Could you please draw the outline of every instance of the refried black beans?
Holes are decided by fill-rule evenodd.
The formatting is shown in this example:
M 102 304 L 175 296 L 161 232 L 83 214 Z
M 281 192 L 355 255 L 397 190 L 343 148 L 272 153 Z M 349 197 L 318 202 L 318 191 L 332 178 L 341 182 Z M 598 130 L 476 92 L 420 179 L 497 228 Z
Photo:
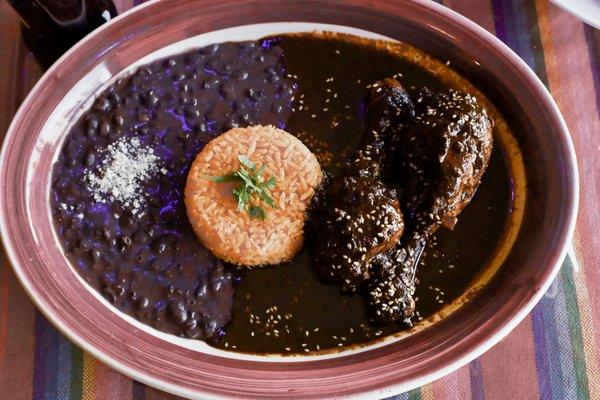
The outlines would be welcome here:
M 452 71 L 441 63 L 435 74 L 423 53 L 402 43 L 390 50 L 366 40 L 334 35 L 289 35 L 242 43 L 225 43 L 196 50 L 143 66 L 107 88 L 68 133 L 53 174 L 52 203 L 56 229 L 70 262 L 83 278 L 119 309 L 160 330 L 188 338 L 203 339 L 217 348 L 254 353 L 301 353 L 346 347 L 394 334 L 407 328 L 402 324 L 370 325 L 362 297 L 341 295 L 337 286 L 324 284 L 316 276 L 306 246 L 290 263 L 250 270 L 238 269 L 220 262 L 198 242 L 187 219 L 183 196 L 187 173 L 196 155 L 208 141 L 234 126 L 275 125 L 298 137 L 316 156 L 327 175 L 335 173 L 360 142 L 365 123 L 365 96 L 371 83 L 393 75 L 412 93 L 425 86 L 435 91 L 447 88 Z M 501 240 L 510 214 L 512 189 L 508 157 L 498 145 L 475 197 L 462 214 L 454 230 L 440 230 L 418 267 L 415 322 L 428 318 L 463 294 L 488 262 Z
M 212 337 L 230 320 L 234 291 L 232 273 L 197 242 L 186 215 L 183 193 L 187 172 L 194 158 L 206 143 L 219 134 L 237 125 L 268 124 L 283 127 L 290 112 L 294 86 L 287 77 L 280 59 L 281 48 L 258 42 L 217 44 L 150 64 L 139 69 L 131 76 L 121 79 L 102 93 L 69 133 L 54 169 L 52 192 L 52 208 L 58 234 L 69 258 L 83 278 L 119 309 L 158 329 L 184 337 L 204 339 Z M 139 180 L 139 190 L 129 190 L 125 207 L 122 193 L 102 193 L 89 179 L 99 172 L 117 168 L 112 185 L 128 186 L 140 162 L 149 162 L 144 179 Z M 134 158 L 143 152 L 148 156 L 143 160 Z M 121 161 L 114 156 L 120 150 Z

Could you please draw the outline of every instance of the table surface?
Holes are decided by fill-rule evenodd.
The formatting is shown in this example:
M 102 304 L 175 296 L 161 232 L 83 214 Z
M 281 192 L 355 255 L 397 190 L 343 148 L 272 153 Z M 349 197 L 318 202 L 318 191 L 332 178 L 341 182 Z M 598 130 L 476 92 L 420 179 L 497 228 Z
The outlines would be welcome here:
M 544 0 L 444 0 L 443 4 L 466 16 L 496 35 L 525 60 L 551 91 L 569 127 L 577 151 L 581 182 L 580 210 L 573 246 L 555 282 L 531 314 L 505 339 L 482 356 L 451 374 L 428 385 L 394 397 L 401 399 L 600 399 L 600 301 L 597 297 L 600 286 L 600 234 L 597 202 L 600 193 L 600 33 Z M 35 308 L 15 278 L 4 253 L 0 250 L 0 397 L 14 400 L 27 399 L 172 399 L 176 398 L 132 380 L 112 370 L 75 346 L 53 328 Z M 0 0 L 0 138 L 4 134 L 19 105 L 42 73 L 20 38 L 19 19 L 6 2 Z M 115 2 L 121 12 L 140 1 L 123 0 Z

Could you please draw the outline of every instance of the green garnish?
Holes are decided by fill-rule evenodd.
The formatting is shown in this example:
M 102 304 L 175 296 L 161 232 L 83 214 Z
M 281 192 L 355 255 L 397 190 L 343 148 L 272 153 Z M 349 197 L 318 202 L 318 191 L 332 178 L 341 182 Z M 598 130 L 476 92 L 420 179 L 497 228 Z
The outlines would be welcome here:
M 257 169 L 255 164 L 246 156 L 242 155 L 238 155 L 238 159 L 241 164 L 239 170 L 231 173 L 220 176 L 203 175 L 205 179 L 218 183 L 229 182 L 239 182 L 239 185 L 232 189 L 232 193 L 237 202 L 237 209 L 240 211 L 246 211 L 251 218 L 263 220 L 266 219 L 267 213 L 261 206 L 250 203 L 250 198 L 255 193 L 261 201 L 272 207 L 276 207 L 274 201 L 270 196 L 270 190 L 276 186 L 276 180 L 273 176 L 263 181 L 263 175 L 267 167 L 264 163 Z

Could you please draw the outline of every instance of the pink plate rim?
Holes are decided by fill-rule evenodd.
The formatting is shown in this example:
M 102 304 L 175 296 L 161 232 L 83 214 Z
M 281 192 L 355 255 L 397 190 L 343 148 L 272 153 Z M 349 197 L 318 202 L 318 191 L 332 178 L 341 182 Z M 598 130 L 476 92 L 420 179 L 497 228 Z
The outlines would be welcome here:
M 41 312 L 67 337 L 101 361 L 132 378 L 162 390 L 186 397 L 245 398 L 256 397 L 318 398 L 327 396 L 362 397 L 390 395 L 422 385 L 449 373 L 482 354 L 508 334 L 531 310 L 547 289 L 559 270 L 574 229 L 578 200 L 578 176 L 574 148 L 566 125 L 555 103 L 543 84 L 522 60 L 499 40 L 479 26 L 447 8 L 426 0 L 388 2 L 384 0 L 351 0 L 343 3 L 333 0 L 290 0 L 243 1 L 222 0 L 217 3 L 206 0 L 153 0 L 120 16 L 88 36 L 57 61 L 36 84 L 19 109 L 10 126 L 0 154 L 0 229 L 5 250 L 18 279 Z M 137 330 L 123 320 L 110 317 L 110 311 L 104 307 L 72 276 L 59 274 L 68 270 L 63 259 L 53 258 L 40 250 L 57 251 L 47 236 L 38 236 L 35 224 L 47 210 L 37 211 L 28 208 L 30 199 L 43 197 L 35 187 L 22 188 L 28 174 L 19 151 L 30 151 L 32 142 L 48 114 L 41 99 L 51 102 L 52 91 L 83 55 L 97 50 L 96 57 L 101 58 L 128 47 L 128 42 L 115 40 L 135 34 L 141 20 L 150 21 L 158 15 L 172 15 L 186 6 L 222 16 L 225 28 L 234 10 L 248 13 L 254 22 L 282 22 L 281 15 L 270 14 L 271 10 L 287 10 L 291 17 L 322 12 L 314 22 L 323 22 L 336 13 L 349 16 L 372 12 L 377 16 L 386 15 L 399 21 L 412 17 L 421 28 L 453 41 L 462 36 L 493 52 L 498 63 L 510 67 L 516 79 L 520 79 L 529 97 L 544 114 L 562 164 L 556 167 L 565 183 L 560 199 L 562 204 L 548 237 L 551 241 L 541 267 L 529 287 L 516 289 L 511 299 L 497 306 L 497 313 L 483 321 L 474 319 L 460 337 L 444 337 L 441 330 L 459 332 L 461 328 L 443 320 L 439 328 L 432 329 L 429 344 L 437 349 L 406 349 L 413 343 L 424 344 L 422 335 L 361 353 L 342 356 L 334 359 L 299 362 L 256 362 L 196 353 Z M 411 367 L 402 367 L 409 358 L 416 361 Z M 114 38 L 109 45 L 102 45 L 102 38 Z M 378 33 L 378 27 L 356 26 Z M 45 112 L 36 112 L 36 106 Z

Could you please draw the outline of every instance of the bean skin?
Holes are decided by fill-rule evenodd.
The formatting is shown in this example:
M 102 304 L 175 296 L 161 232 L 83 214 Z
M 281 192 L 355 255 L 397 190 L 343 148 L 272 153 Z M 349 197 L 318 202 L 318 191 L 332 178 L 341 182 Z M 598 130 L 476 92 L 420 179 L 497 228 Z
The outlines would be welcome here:
M 209 140 L 231 127 L 258 124 L 283 126 L 291 111 L 293 87 L 280 62 L 281 51 L 276 46 L 265 48 L 253 42 L 214 45 L 154 62 L 119 80 L 99 95 L 92 106 L 71 129 L 53 171 L 52 208 L 56 229 L 68 257 L 79 273 L 116 307 L 145 323 L 172 334 L 195 339 L 208 339 L 225 326 L 230 317 L 233 303 L 234 282 L 228 267 L 214 259 L 211 253 L 198 243 L 187 219 L 183 196 L 186 175 L 195 156 Z M 144 212 L 134 214 L 114 199 L 97 203 L 85 181 L 86 170 L 99 168 L 105 158 L 106 148 L 117 140 L 137 137 L 144 145 L 152 147 L 167 173 L 154 175 L 142 185 L 146 196 Z

